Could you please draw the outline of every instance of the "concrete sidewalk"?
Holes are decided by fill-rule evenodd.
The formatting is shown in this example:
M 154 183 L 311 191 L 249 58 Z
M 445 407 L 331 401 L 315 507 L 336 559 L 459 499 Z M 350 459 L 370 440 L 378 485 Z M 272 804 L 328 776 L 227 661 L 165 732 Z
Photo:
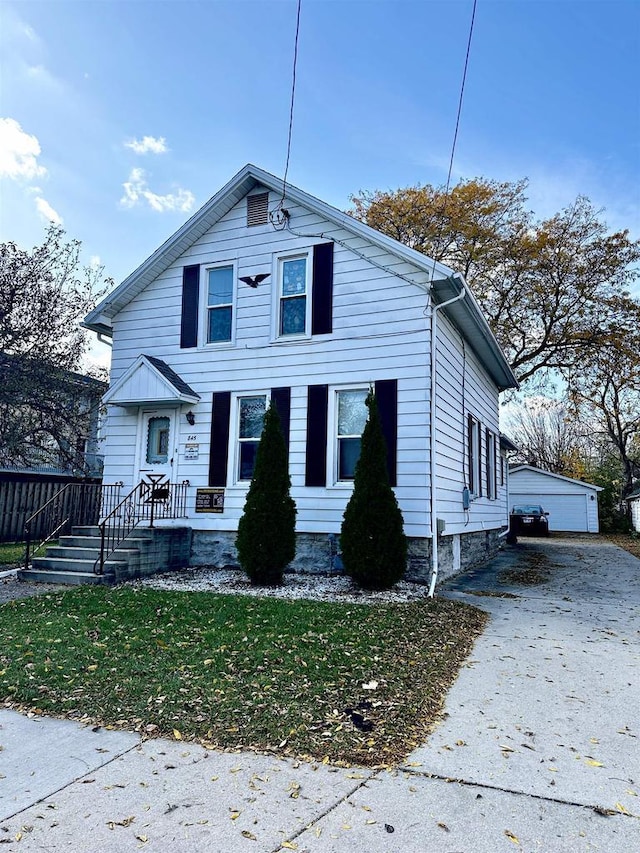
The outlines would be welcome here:
M 528 541 L 504 553 L 488 570 L 450 584 L 449 594 L 490 610 L 493 618 L 449 695 L 442 721 L 425 746 L 415 751 L 397 771 L 377 773 L 356 768 L 347 770 L 257 755 L 213 752 L 193 745 L 153 739 L 141 745 L 136 734 L 87 729 L 75 723 L 0 712 L 0 850 L 19 851 L 203 851 L 297 851 L 348 853 L 470 853 L 594 851 L 627 853 L 640 848 L 640 561 L 601 540 L 554 539 Z M 496 585 L 497 573 L 518 564 L 534 552 L 542 554 L 552 574 L 546 585 L 529 587 Z M 517 599 L 473 595 L 474 591 L 509 590 Z

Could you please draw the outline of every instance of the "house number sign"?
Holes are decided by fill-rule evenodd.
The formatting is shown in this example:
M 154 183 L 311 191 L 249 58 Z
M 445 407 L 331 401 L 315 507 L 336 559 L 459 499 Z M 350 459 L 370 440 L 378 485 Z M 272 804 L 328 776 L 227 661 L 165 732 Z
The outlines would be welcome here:
M 195 509 L 196 513 L 222 513 L 224 509 L 224 488 L 198 488 L 196 492 Z

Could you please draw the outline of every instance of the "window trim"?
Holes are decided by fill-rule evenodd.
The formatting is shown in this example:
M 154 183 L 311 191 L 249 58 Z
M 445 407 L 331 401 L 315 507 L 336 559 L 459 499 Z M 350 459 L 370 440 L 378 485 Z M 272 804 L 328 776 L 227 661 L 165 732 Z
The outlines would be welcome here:
M 201 284 L 200 314 L 202 330 L 200 336 L 200 348 L 223 348 L 235 345 L 236 335 L 237 295 L 238 291 L 237 260 L 233 259 L 202 264 L 201 268 L 204 280 Z M 231 310 L 231 339 L 220 341 L 208 341 L 209 321 L 209 311 L 210 307 L 208 303 L 209 275 L 210 270 L 231 268 L 233 276 Z
M 265 397 L 265 414 L 269 407 L 271 399 L 271 389 L 259 389 L 254 391 L 232 392 L 231 397 L 228 460 L 228 473 L 227 478 L 229 486 L 248 488 L 251 481 L 247 479 L 240 479 L 240 438 L 239 434 L 240 420 L 240 399 L 259 397 Z
M 328 392 L 327 469 L 327 474 L 326 478 L 327 488 L 353 490 L 354 480 L 338 480 L 339 454 L 338 425 L 338 396 L 340 392 L 362 390 L 368 393 L 370 389 L 370 382 L 355 382 L 345 384 L 329 386 Z
M 295 250 L 275 254 L 273 261 L 273 279 L 276 283 L 274 289 L 274 297 L 272 309 L 272 340 L 279 342 L 291 342 L 311 339 L 313 271 L 313 247 Z M 283 296 L 282 291 L 284 263 L 288 261 L 304 259 L 306 263 L 305 296 L 306 301 L 305 310 L 305 332 L 296 334 L 280 334 L 281 303 L 283 299 L 292 298 Z

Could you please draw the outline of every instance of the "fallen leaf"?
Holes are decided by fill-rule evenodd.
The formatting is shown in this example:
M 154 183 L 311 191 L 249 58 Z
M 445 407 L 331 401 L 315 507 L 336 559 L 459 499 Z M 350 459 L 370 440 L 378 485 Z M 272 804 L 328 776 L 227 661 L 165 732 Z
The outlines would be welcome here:
M 615 808 L 620 812 L 627 815 L 631 815 L 631 813 L 626 809 L 624 805 L 619 802 L 615 802 Z
M 516 844 L 520 844 L 518 837 L 509 830 L 505 830 L 504 833 L 507 838 L 511 841 Z
M 296 844 L 292 842 L 286 841 L 285 841 L 281 843 L 281 848 L 283 848 L 293 850 L 297 850 L 298 848 Z
M 236 820 L 240 816 L 241 812 L 237 810 L 231 810 L 231 812 L 230 816 L 231 820 Z
M 600 767 L 604 766 L 603 763 L 595 760 L 589 759 L 585 759 L 585 763 L 590 766 L 596 767 Z
M 450 832 L 450 830 L 448 826 L 444 823 L 443 822 L 439 822 L 438 821 L 437 826 L 442 829 L 446 832 Z
M 173 731 L 173 735 L 175 740 L 182 740 L 182 735 L 179 730 L 178 730 L 174 728 Z
M 256 836 L 249 831 L 244 829 L 241 833 L 242 836 L 248 839 L 253 840 L 257 840 Z
M 363 689 L 368 690 L 373 690 L 377 689 L 378 685 L 378 681 L 374 680 L 370 681 L 361 685 Z
M 145 843 L 148 841 L 148 837 L 145 835 L 137 835 L 136 833 L 135 838 L 138 840 L 144 843 Z

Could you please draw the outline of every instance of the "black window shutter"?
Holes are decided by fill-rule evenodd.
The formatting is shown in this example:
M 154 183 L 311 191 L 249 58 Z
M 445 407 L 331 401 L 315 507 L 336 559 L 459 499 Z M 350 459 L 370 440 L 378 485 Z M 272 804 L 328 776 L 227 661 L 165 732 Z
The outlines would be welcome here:
M 281 427 L 287 449 L 287 455 L 289 451 L 290 416 L 291 387 L 282 387 L 280 388 L 273 388 L 271 391 L 271 400 L 278 413 Z
M 183 267 L 182 306 L 180 348 L 186 348 L 197 347 L 199 294 L 199 264 Z
M 209 486 L 226 486 L 227 480 L 227 467 L 229 443 L 229 431 L 231 392 L 213 392 L 209 475 Z
M 387 467 L 390 486 L 397 486 L 397 380 L 382 380 L 375 382 L 375 394 L 378 406 L 382 428 L 387 448 Z
M 312 335 L 327 334 L 332 332 L 333 277 L 333 254 L 334 246 L 333 242 L 329 242 L 315 245 L 313 249 L 312 313 Z
M 477 466 L 478 476 L 477 492 L 479 497 L 482 497 L 483 493 L 482 461 L 483 457 L 482 436 L 482 425 L 478 420 L 476 430 L 477 428 L 478 456 Z
M 473 452 L 473 443 L 474 421 L 472 416 L 468 414 L 467 423 L 468 462 L 468 468 L 469 490 L 473 494 L 475 490 L 474 473 L 475 462 Z
M 491 431 L 486 427 L 485 434 L 486 469 L 486 494 L 490 499 L 492 496 L 491 469 L 490 461 L 491 453 Z
M 327 427 L 328 386 L 324 385 L 308 386 L 307 403 L 307 431 L 305 485 L 310 486 L 326 486 Z

